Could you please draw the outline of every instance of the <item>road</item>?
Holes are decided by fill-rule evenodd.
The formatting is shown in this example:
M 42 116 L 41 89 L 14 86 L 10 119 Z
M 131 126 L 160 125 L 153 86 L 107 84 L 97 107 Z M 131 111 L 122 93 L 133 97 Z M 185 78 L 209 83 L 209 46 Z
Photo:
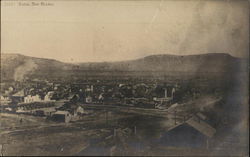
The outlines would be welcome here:
M 168 109 L 163 110 L 157 109 L 150 109 L 134 107 L 126 106 L 120 106 L 110 105 L 92 104 L 81 104 L 82 107 L 86 109 L 102 110 L 111 111 L 120 112 L 136 114 L 146 115 L 150 116 L 163 117 L 169 117 L 167 116 L 172 113 L 167 110 Z

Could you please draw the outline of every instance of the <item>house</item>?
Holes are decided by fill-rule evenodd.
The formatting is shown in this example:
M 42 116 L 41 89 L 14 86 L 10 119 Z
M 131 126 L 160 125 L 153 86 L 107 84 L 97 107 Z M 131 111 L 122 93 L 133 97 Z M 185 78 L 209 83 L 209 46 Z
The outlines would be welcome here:
M 41 101 L 41 99 L 39 95 L 34 95 L 36 96 L 27 95 L 29 96 L 24 97 L 24 102 L 27 103 L 33 102 L 37 102 Z
M 14 88 L 13 87 L 9 87 L 8 89 L 10 92 L 14 91 Z
M 44 101 L 51 101 L 51 99 L 54 93 L 55 92 L 51 91 L 47 93 L 44 98 Z
M 84 109 L 80 106 L 78 106 L 76 110 L 75 109 L 75 113 L 78 115 L 81 115 L 85 113 Z
M 88 103 L 92 103 L 92 97 L 91 96 L 87 96 L 85 100 L 87 104 Z
M 5 109 L 5 110 L 10 112 L 14 110 L 13 109 L 9 107 L 8 107 L 6 108 Z
M 14 97 L 24 97 L 24 90 L 22 90 L 12 95 Z
M 24 90 L 22 90 L 12 95 L 11 98 L 13 103 L 19 103 L 24 101 Z
M 16 111 L 16 113 L 27 113 L 28 111 L 23 108 L 25 107 L 18 107 Z
M 51 99 L 52 98 L 48 95 L 45 95 L 44 100 L 45 101 L 50 101 Z
M 85 92 L 89 93 L 93 93 L 94 89 L 94 86 L 92 85 L 87 85 L 86 90 L 85 88 Z
M 208 148 L 211 139 L 214 135 L 216 133 L 216 129 L 215 129 L 201 118 L 197 116 L 193 116 L 183 123 L 180 124 L 168 129 L 168 131 L 164 134 L 160 140 L 161 143 L 167 146 L 176 147 L 183 147 L 200 148 L 200 147 L 204 148 Z
M 4 105 L 9 103 L 10 101 L 9 97 L 5 95 L 1 95 L 0 98 L 1 105 Z
M 53 107 L 49 107 L 51 108 L 42 108 L 35 111 L 36 115 L 38 112 L 39 115 L 46 116 L 52 116 L 56 111 L 57 110 Z
M 66 110 L 69 111 L 71 114 L 71 121 L 76 121 L 81 119 L 85 113 L 84 109 L 80 106 L 77 106 L 79 107 L 68 109 L 70 110 Z
M 69 101 L 75 103 L 79 100 L 79 98 L 78 94 L 70 94 L 68 98 Z
M 52 118 L 54 121 L 61 122 L 69 123 L 71 120 L 72 116 L 69 111 L 56 111 L 52 116 Z

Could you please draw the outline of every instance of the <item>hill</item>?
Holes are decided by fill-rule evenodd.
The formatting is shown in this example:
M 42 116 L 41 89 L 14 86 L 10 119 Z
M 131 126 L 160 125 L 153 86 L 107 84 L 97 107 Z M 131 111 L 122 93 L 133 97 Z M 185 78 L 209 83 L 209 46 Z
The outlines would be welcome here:
M 1 54 L 1 79 L 13 79 L 17 81 L 21 81 L 23 80 L 25 76 L 34 74 L 35 73 L 39 73 L 41 74 L 45 72 L 48 73 L 55 71 L 59 71 L 70 70 L 75 65 L 71 64 L 65 63 L 51 59 L 38 58 L 26 56 L 18 54 Z
M 18 54 L 1 54 L 1 79 L 13 79 L 17 81 L 21 81 L 27 76 L 35 75 L 39 76 L 46 75 L 52 75 L 60 77 L 62 76 L 69 77 L 75 75 L 98 75 L 98 76 L 114 74 L 120 75 L 120 73 L 133 75 L 137 75 L 141 72 L 146 72 L 147 76 L 154 75 L 157 71 L 159 75 L 175 73 L 194 73 L 192 74 L 203 73 L 231 73 L 239 70 L 242 62 L 242 59 L 237 58 L 227 54 L 219 53 L 211 53 L 209 54 L 189 55 L 185 56 L 169 55 L 153 55 L 138 59 L 134 60 L 127 61 L 113 62 L 100 62 L 86 63 L 74 64 L 64 63 L 56 60 L 50 59 L 38 58 L 26 56 Z
M 154 55 L 135 60 L 118 62 L 113 62 L 91 63 L 84 63 L 80 64 L 80 69 L 104 70 L 130 71 L 152 71 L 175 72 L 226 72 L 236 68 L 240 61 L 240 59 L 232 56 L 228 54 L 218 53 L 209 53 L 211 54 L 189 55 L 185 56 L 169 55 L 163 54 L 165 55 Z

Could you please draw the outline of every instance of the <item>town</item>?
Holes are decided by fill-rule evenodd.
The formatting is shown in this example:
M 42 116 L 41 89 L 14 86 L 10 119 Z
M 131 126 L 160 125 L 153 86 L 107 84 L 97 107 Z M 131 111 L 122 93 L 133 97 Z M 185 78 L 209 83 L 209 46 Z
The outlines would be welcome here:
M 139 0 L 123 0 L 119 1 L 101 0 L 94 1 L 86 0 L 58 0 L 54 1 L 20 0 L 16 1 L 4 0 L 1 3 L 1 30 L 0 83 L 0 156 L 249 156 L 249 12 L 248 1 L 244 0 L 216 1 L 210 0 L 188 1 L 162 0 L 149 1 Z
M 53 83 L 46 81 L 37 80 L 32 82 L 15 82 L 15 84 L 1 88 L 1 110 L 7 112 L 30 114 L 45 116 L 50 116 L 59 114 L 70 115 L 73 117 L 75 110 L 69 113 L 67 112 L 72 110 L 72 106 L 78 106 L 86 104 L 104 105 L 121 106 L 130 106 L 142 108 L 151 108 L 166 109 L 183 98 L 181 91 L 180 85 L 176 84 L 169 84 L 163 83 L 159 84 L 155 83 L 147 84 L 142 83 L 134 84 L 124 84 L 120 83 L 115 84 L 102 82 L 98 80 L 96 83 L 72 83 L 68 84 L 62 83 Z M 192 92 L 193 97 L 197 97 L 200 91 Z M 66 119 L 65 117 L 65 122 L 70 122 Z
M 240 122 L 242 118 L 241 112 L 245 107 L 237 93 L 244 88 L 239 82 L 243 82 L 246 73 L 227 67 L 216 65 L 215 70 L 223 68 L 218 72 L 214 71 L 214 66 L 210 67 L 207 73 L 205 68 L 197 72 L 190 69 L 186 71 L 170 71 L 164 68 L 167 61 L 173 60 L 172 56 L 164 55 L 144 57 L 144 61 L 138 60 L 134 61 L 134 65 L 143 64 L 137 69 L 122 68 L 132 63 L 128 62 L 110 63 L 99 63 L 68 64 L 52 60 L 35 58 L 15 54 L 5 55 L 1 78 L 0 108 L 1 132 L 0 152 L 4 155 L 113 155 L 163 155 L 167 152 L 175 156 L 191 149 L 188 155 L 215 155 L 236 154 L 247 146 L 240 135 L 244 135 L 239 129 L 235 130 L 234 126 Z M 191 62 L 197 66 L 196 62 L 202 57 L 213 60 L 219 58 L 233 59 L 229 55 L 221 54 L 204 54 L 206 55 L 188 56 L 184 57 L 176 56 L 176 60 L 182 58 L 183 60 L 195 59 Z M 152 69 L 156 66 L 163 70 L 139 69 L 145 64 L 153 64 Z M 160 66 L 156 63 L 165 57 Z M 242 79 L 236 81 L 235 75 Z M 233 60 L 234 65 L 239 63 Z M 29 144 L 23 146 L 23 142 Z M 232 145 L 236 148 L 231 149 Z
M 67 141 L 62 140 L 57 144 L 60 149 L 56 149 L 52 151 L 42 149 L 38 152 L 53 154 L 57 155 L 63 153 L 61 149 L 69 155 L 113 155 L 120 155 L 127 152 L 129 156 L 133 152 L 137 155 L 141 155 L 150 152 L 154 154 L 161 148 L 161 139 L 165 146 L 171 146 L 188 148 L 195 142 L 189 137 L 197 136 L 195 147 L 199 147 L 203 152 L 207 153 L 219 145 L 219 137 L 223 134 L 223 130 L 227 125 L 236 120 L 228 113 L 237 111 L 238 107 L 235 108 L 229 107 L 223 98 L 227 93 L 227 87 L 233 90 L 236 86 L 233 82 L 201 76 L 195 78 L 177 79 L 181 77 L 166 77 L 155 79 L 148 77 L 108 78 L 104 75 L 96 78 L 92 76 L 84 77 L 78 76 L 77 80 L 62 78 L 55 79 L 37 78 L 26 76 L 19 80 L 6 80 L 1 82 L 1 115 L 3 122 L 2 132 L 4 141 L 8 140 L 8 133 L 19 129 L 24 128 L 25 132 L 40 128 L 49 130 L 54 129 L 56 130 L 47 132 L 46 136 L 52 138 L 54 131 L 72 139 L 76 138 L 74 147 L 66 148 L 60 146 Z M 139 142 L 139 146 L 146 142 L 150 149 L 135 150 L 131 147 L 122 151 L 121 148 L 127 146 L 130 141 L 135 142 Z M 151 140 L 147 140 L 147 134 L 155 134 L 161 134 L 161 138 L 152 136 L 152 140 L 158 140 L 157 144 L 150 146 Z M 98 147 L 105 148 L 105 152 L 92 152 L 92 149 Z M 85 128 L 91 133 L 98 131 L 95 135 L 86 137 Z M 221 147 L 220 153 L 229 148 L 228 143 Z M 78 132 L 78 136 L 70 137 L 73 130 Z M 88 141 L 95 139 L 95 143 L 87 142 L 82 143 L 83 138 Z M 15 152 L 9 144 L 8 152 Z M 36 148 L 38 143 L 34 141 L 34 148 Z M 153 130 L 146 128 L 152 125 Z M 42 136 L 39 132 L 36 136 Z M 193 151 L 197 154 L 197 149 Z M 141 136 L 143 139 L 137 139 Z

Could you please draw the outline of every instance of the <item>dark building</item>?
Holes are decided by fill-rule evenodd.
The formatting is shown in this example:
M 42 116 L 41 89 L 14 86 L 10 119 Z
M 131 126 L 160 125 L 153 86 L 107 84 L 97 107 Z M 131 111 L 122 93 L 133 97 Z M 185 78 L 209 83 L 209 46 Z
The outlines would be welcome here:
M 196 148 L 198 147 L 207 148 L 209 147 L 210 139 L 212 138 L 216 131 L 214 128 L 205 122 L 197 116 L 195 116 L 183 123 L 175 126 L 171 128 L 164 134 L 160 140 L 160 143 L 167 146 L 180 147 L 187 147 Z
M 24 91 L 22 90 L 16 93 L 11 96 L 12 102 L 13 104 L 17 104 L 24 101 Z

